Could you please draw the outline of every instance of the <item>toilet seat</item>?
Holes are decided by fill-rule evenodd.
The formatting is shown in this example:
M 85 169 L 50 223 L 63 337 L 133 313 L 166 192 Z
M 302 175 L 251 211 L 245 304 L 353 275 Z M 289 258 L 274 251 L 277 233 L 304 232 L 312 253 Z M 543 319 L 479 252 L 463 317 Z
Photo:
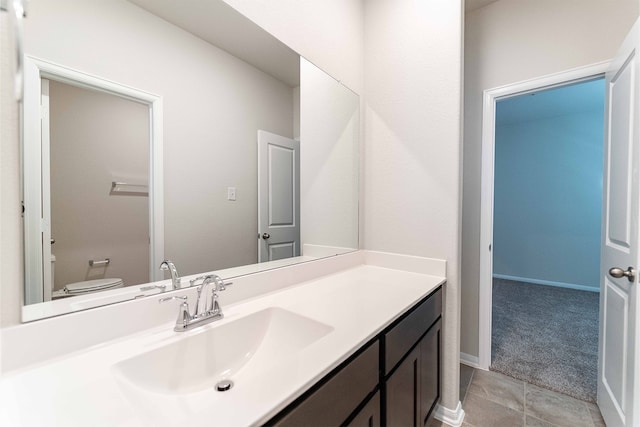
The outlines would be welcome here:
M 68 295 L 77 295 L 90 293 L 109 289 L 123 287 L 123 280 L 119 278 L 106 278 L 104 279 L 98 279 L 73 283 L 65 285 L 63 292 Z

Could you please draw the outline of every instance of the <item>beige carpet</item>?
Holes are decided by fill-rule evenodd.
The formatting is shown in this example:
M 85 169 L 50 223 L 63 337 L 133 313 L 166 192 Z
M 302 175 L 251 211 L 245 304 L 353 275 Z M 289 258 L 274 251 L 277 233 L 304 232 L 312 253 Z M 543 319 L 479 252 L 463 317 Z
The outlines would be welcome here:
M 491 370 L 589 402 L 595 402 L 597 386 L 598 320 L 599 304 L 599 293 L 574 290 L 499 279 L 493 280 L 492 355 Z

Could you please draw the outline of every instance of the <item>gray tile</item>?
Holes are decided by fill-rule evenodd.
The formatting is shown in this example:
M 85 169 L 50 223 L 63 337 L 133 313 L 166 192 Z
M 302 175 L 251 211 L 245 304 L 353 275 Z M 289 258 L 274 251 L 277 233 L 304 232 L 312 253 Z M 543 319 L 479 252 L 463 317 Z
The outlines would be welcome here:
M 520 412 L 524 412 L 524 383 L 501 374 L 493 372 L 480 370 L 475 370 L 467 393 L 473 394 L 500 404 Z
M 460 363 L 460 389 L 459 391 L 460 395 L 459 400 L 464 402 L 464 398 L 467 392 L 469 386 L 471 382 L 474 371 L 474 368 L 468 366 Z
M 594 425 L 596 427 L 606 427 L 605 421 L 604 421 L 598 406 L 592 403 L 588 403 L 587 405 Z
M 524 427 L 524 414 L 520 412 L 473 394 L 469 393 L 466 398 L 463 408 L 465 412 L 465 423 L 470 427 L 488 427 L 492 426 L 509 427 Z
M 527 414 L 539 419 L 556 425 L 562 427 L 586 426 L 591 427 L 593 424 L 589 410 L 586 403 L 565 395 L 541 388 L 530 384 L 526 384 L 526 391 L 525 395 L 526 409 Z
M 525 426 L 528 427 L 556 427 L 556 426 L 552 424 L 542 420 L 536 418 L 530 415 L 525 415 Z

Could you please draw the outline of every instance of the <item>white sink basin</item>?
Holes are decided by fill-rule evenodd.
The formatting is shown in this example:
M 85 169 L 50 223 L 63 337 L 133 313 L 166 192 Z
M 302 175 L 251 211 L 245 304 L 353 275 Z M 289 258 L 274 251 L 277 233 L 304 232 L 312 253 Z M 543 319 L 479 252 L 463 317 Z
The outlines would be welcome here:
M 237 383 L 244 378 L 254 376 L 273 366 L 284 358 L 308 346 L 333 330 L 330 326 L 280 308 L 268 308 L 231 322 L 211 328 L 206 327 L 199 333 L 187 336 L 180 340 L 118 363 L 112 368 L 119 379 L 151 392 L 167 394 L 176 394 L 193 393 L 213 388 L 217 382 L 223 379 L 230 379 Z

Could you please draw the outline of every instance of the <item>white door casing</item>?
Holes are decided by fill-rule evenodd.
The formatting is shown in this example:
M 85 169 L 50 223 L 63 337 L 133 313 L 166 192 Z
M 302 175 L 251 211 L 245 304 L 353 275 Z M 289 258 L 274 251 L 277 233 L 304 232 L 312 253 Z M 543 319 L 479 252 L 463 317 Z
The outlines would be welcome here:
M 639 121 L 637 108 L 640 97 L 640 86 L 638 50 L 640 46 L 640 29 L 637 21 L 618 52 L 606 74 L 606 101 L 603 200 L 603 217 L 601 265 L 600 324 L 598 381 L 598 404 L 608 427 L 636 427 L 640 425 L 639 385 L 640 352 L 638 339 L 640 324 L 637 314 L 638 301 L 639 233 L 639 220 L 640 186 L 638 181 L 640 164 Z M 631 268 L 636 272 L 634 277 L 613 277 L 609 270 L 617 266 L 623 271 Z
M 476 367 L 487 370 L 491 364 L 492 296 L 493 260 L 491 248 L 493 241 L 494 164 L 495 150 L 495 110 L 497 101 L 524 94 L 594 79 L 602 77 L 610 66 L 610 62 L 606 61 L 594 64 L 490 89 L 484 90 L 483 103 L 482 144 L 481 209 L 480 227 L 479 294 L 478 332 L 479 352 L 477 359 L 473 356 L 462 354 L 461 358 Z
M 50 233 L 50 214 L 49 191 L 42 188 L 49 180 L 49 125 L 43 121 L 48 117 L 47 79 L 54 80 L 88 89 L 101 91 L 149 105 L 150 149 L 149 205 L 150 261 L 149 277 L 153 281 L 162 280 L 164 274 L 157 268 L 164 257 L 163 139 L 163 105 L 161 97 L 37 58 L 26 55 L 24 65 L 25 79 L 23 109 L 23 146 L 22 150 L 24 219 L 25 289 L 25 304 L 31 304 L 46 301 L 43 292 L 46 276 L 50 277 L 51 256 Z M 23 321 L 34 320 L 27 319 L 23 316 Z
M 299 199 L 300 165 L 300 143 L 295 140 L 264 131 L 258 130 L 258 262 L 272 261 L 300 255 L 300 203 Z

